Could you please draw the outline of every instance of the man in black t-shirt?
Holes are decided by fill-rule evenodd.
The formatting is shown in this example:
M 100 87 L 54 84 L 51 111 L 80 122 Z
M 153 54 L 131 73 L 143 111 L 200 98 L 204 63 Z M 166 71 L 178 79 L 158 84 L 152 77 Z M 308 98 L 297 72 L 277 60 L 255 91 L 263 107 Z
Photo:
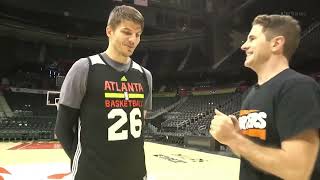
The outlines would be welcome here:
M 239 118 L 232 116 L 228 116 L 216 110 L 214 118 L 211 123 L 210 132 L 213 137 L 221 143 L 228 145 L 233 151 L 241 157 L 240 173 L 239 180 L 273 180 L 277 179 L 300 180 L 305 180 L 309 179 L 316 180 L 320 180 L 320 170 L 318 157 L 319 145 L 320 111 L 320 86 L 311 78 L 301 74 L 289 68 L 289 61 L 298 46 L 300 38 L 300 27 L 297 21 L 290 16 L 276 15 L 259 15 L 254 20 L 252 24 L 252 28 L 245 43 L 241 47 L 246 53 L 245 66 L 250 68 L 256 72 L 258 76 L 258 80 L 257 84 L 250 88 L 244 97 L 241 108 Z
M 142 180 L 146 179 L 146 171 L 144 149 L 144 141 L 142 131 L 144 123 L 146 111 L 151 110 L 152 104 L 152 77 L 150 72 L 133 61 L 130 57 L 139 43 L 141 34 L 144 26 L 144 19 L 141 13 L 133 7 L 123 5 L 115 7 L 110 14 L 106 30 L 106 34 L 109 39 L 108 47 L 106 51 L 86 58 L 82 58 L 75 62 L 66 76 L 61 89 L 55 132 L 63 148 L 72 161 L 72 171 L 71 175 L 73 180 Z

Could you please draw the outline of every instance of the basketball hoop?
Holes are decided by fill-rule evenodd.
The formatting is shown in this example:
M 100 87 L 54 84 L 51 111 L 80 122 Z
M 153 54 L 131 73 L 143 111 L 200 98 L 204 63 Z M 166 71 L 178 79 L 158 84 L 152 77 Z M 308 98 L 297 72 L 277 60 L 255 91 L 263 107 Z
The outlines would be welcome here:
M 58 105 L 60 97 L 58 96 L 60 96 L 60 92 L 58 91 L 47 91 L 46 104 L 48 106 L 56 106 L 56 107 L 58 111 Z

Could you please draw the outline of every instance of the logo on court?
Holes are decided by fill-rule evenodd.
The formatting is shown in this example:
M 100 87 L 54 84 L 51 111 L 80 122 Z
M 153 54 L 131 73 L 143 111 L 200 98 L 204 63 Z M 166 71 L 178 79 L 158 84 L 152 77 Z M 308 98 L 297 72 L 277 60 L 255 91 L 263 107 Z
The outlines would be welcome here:
M 165 155 L 161 154 L 156 154 L 153 156 L 158 157 L 159 157 L 159 158 L 167 160 L 174 163 L 186 163 L 188 162 L 175 158 Z
M 174 163 L 197 163 L 206 162 L 208 161 L 201 158 L 196 158 L 189 156 L 181 154 L 171 154 L 171 155 L 176 157 L 171 157 L 168 155 L 158 154 L 157 154 L 153 155 L 153 156 L 163 159 L 167 160 Z
M 266 140 L 266 129 L 267 123 L 265 119 L 267 118 L 267 114 L 264 112 L 260 112 L 257 110 L 241 110 L 240 113 L 239 122 L 239 126 L 242 134 L 252 137 L 261 138 L 259 139 Z

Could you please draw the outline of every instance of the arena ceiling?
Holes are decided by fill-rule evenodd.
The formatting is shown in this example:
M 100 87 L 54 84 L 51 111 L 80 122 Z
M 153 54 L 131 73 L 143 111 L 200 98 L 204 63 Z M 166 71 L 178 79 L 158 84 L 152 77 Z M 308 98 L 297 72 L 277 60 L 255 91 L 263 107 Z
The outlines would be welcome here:
M 237 1 L 231 0 L 212 0 L 213 4 L 213 13 L 208 16 L 199 15 L 199 18 L 206 22 L 204 25 L 208 26 L 208 21 L 212 21 L 210 17 L 214 16 L 218 17 L 215 21 L 221 21 L 218 23 L 230 26 L 230 30 L 235 30 L 245 37 L 251 28 L 251 20 L 258 14 L 286 14 L 291 15 L 299 20 L 304 34 L 299 48 L 291 64 L 294 67 L 306 72 L 319 71 L 320 63 L 320 55 L 319 50 L 320 44 L 320 35 L 319 15 L 316 0 L 310 0 L 306 2 L 295 0 L 241 0 Z M 103 31 L 107 17 L 110 11 L 115 4 L 110 0 L 60 0 L 50 1 L 36 0 L 1 0 L 0 5 L 0 17 L 12 18 L 16 20 L 37 26 L 41 25 L 56 32 L 64 33 L 66 30 L 81 34 L 88 34 L 94 36 L 104 36 Z M 247 78 L 252 79 L 254 73 L 243 67 L 243 63 L 244 55 L 239 48 L 231 49 L 221 58 L 213 60 L 208 58 L 208 62 L 202 63 L 208 68 L 198 67 L 199 71 L 187 72 L 178 72 L 171 74 L 179 79 L 195 79 L 210 80 L 211 78 L 223 80 L 227 78 L 240 79 Z M 170 34 L 174 37 L 178 29 L 163 28 L 150 24 L 146 24 L 145 34 L 156 37 L 160 35 Z M 197 42 L 201 43 L 208 34 L 190 33 L 197 38 Z M 220 27 L 218 26 L 209 28 L 205 33 L 210 33 Z M 238 38 L 235 43 L 241 44 L 244 39 Z M 170 67 L 170 61 L 165 65 Z M 164 47 L 159 42 L 160 46 L 154 48 Z M 182 40 L 180 45 L 186 44 Z M 140 8 L 141 11 L 145 11 L 145 8 Z M 153 47 L 150 43 L 147 46 Z M 217 42 L 221 44 L 227 42 Z M 209 51 L 211 47 L 206 47 Z M 173 44 L 170 48 L 174 47 Z M 157 41 L 157 39 L 152 40 Z

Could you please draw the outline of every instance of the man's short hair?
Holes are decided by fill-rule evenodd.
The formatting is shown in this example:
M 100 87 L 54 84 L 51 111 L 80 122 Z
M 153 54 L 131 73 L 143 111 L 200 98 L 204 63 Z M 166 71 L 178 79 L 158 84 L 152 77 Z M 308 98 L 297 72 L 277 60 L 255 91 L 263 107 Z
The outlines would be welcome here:
M 144 18 L 142 14 L 136 9 L 134 7 L 123 5 L 119 6 L 116 6 L 111 12 L 109 16 L 108 23 L 107 25 L 114 29 L 116 29 L 119 24 L 124 20 L 131 21 L 140 25 L 142 30 L 143 30 L 144 26 Z
M 286 56 L 288 60 L 289 61 L 299 45 L 301 29 L 298 21 L 292 17 L 287 15 L 258 15 L 254 20 L 251 25 L 261 25 L 263 28 L 263 32 L 265 35 L 267 40 L 269 41 L 273 38 L 277 36 L 284 36 L 285 40 L 284 47 L 283 53 L 284 51 L 284 56 Z

